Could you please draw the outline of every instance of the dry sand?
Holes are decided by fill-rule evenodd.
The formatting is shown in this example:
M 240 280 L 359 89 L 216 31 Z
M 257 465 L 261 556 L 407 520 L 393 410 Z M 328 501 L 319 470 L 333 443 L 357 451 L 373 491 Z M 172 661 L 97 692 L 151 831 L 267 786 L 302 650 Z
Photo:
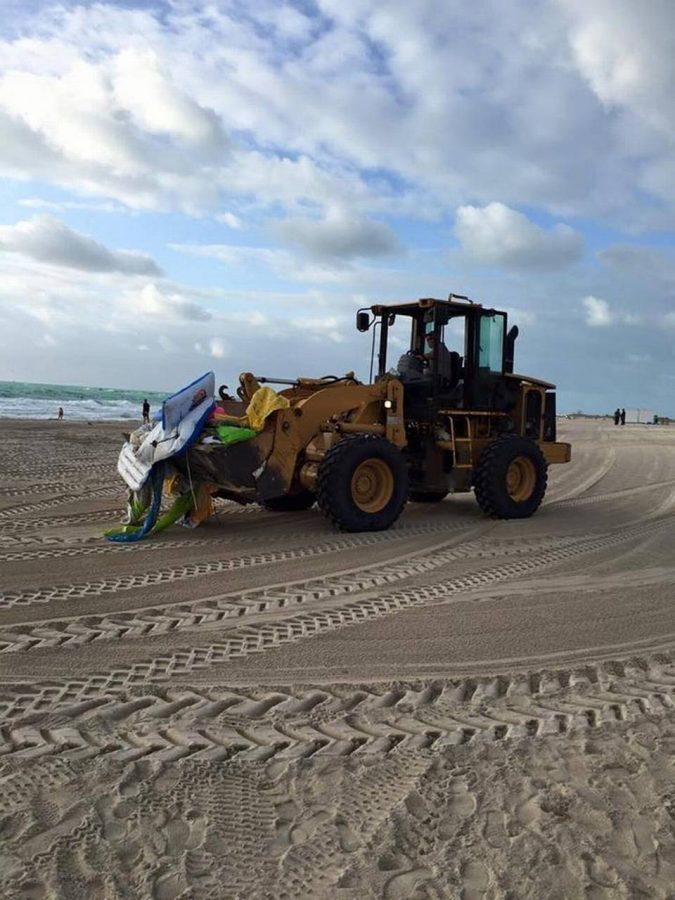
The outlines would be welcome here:
M 99 538 L 102 527 L 118 520 L 125 494 L 113 470 L 123 426 L 4 422 L 0 463 L 0 805 L 0 897 L 186 897 L 591 898 L 675 897 L 674 660 L 675 610 L 675 430 L 564 421 L 561 436 L 574 442 L 574 462 L 551 470 L 546 506 L 524 523 L 485 520 L 470 496 L 450 498 L 432 508 L 412 503 L 390 533 L 346 536 L 332 532 L 317 510 L 281 515 L 222 503 L 217 520 L 193 532 L 176 527 L 140 545 L 110 545 Z

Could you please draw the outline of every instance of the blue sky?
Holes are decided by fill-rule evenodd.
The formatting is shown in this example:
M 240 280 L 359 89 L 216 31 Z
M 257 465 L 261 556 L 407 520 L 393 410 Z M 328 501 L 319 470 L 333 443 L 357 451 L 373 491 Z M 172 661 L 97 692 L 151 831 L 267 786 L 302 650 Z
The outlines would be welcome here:
M 670 0 L 548 0 L 491 0 L 471 5 L 460 0 L 271 2 L 57 3 L 12 3 L 0 36 L 0 378 L 172 390 L 209 367 L 231 385 L 239 371 L 292 375 L 367 370 L 368 340 L 354 331 L 354 310 L 374 302 L 461 293 L 508 311 L 520 328 L 516 368 L 558 382 L 561 409 L 613 410 L 616 405 L 643 406 L 675 415 L 675 7 Z

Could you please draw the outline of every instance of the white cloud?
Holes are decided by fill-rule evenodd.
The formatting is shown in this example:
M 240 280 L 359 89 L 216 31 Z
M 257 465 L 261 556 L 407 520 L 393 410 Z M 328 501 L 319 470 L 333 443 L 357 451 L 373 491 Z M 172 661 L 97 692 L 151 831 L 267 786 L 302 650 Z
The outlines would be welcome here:
M 484 207 L 462 206 L 457 210 L 455 233 L 467 257 L 478 263 L 516 269 L 555 269 L 568 265 L 578 259 L 583 253 L 583 238 L 567 225 L 559 224 L 549 231 L 538 226 L 521 213 L 497 202 L 493 202 Z
M 458 0 L 428 0 L 421 6 L 401 0 L 376 5 L 369 0 L 322 0 L 310 15 L 290 5 L 264 2 L 242 15 L 240 6 L 196 1 L 157 8 L 147 5 L 142 10 L 104 4 L 40 8 L 39 19 L 24 14 L 20 38 L 0 42 L 0 169 L 13 177 L 36 178 L 121 200 L 133 208 L 178 209 L 196 213 L 219 209 L 225 196 L 244 197 L 262 207 L 277 203 L 292 211 L 305 202 L 325 208 L 339 200 L 362 213 L 406 211 L 420 217 L 437 216 L 463 203 L 485 204 L 497 196 L 505 204 L 538 206 L 564 215 L 596 214 L 644 224 L 675 220 L 675 198 L 670 170 L 674 99 L 671 91 L 674 30 L 670 0 L 601 0 L 590 4 L 576 0 L 532 6 L 529 0 L 511 0 L 507 16 L 500 0 L 468 6 Z M 637 116 L 646 127 L 633 127 Z
M 244 246 L 231 244 L 184 244 L 170 243 L 169 247 L 178 252 L 195 256 L 215 259 L 228 266 L 236 266 L 242 264 L 261 264 L 272 267 L 280 267 L 290 262 L 289 254 L 283 250 L 271 248 Z
M 117 272 L 129 275 L 162 275 L 161 270 L 149 256 L 135 251 L 111 250 L 92 238 L 71 229 L 59 220 L 49 215 L 43 215 L 8 226 L 0 226 L 0 251 L 18 253 L 40 262 L 91 272 Z
M 128 293 L 127 299 L 134 312 L 137 312 L 163 320 L 172 318 L 196 321 L 205 321 L 211 319 L 211 314 L 195 302 L 186 298 L 175 292 L 166 292 L 153 283 L 148 283 L 141 290 Z
M 632 279 L 641 294 L 655 293 L 661 296 L 667 303 L 672 304 L 675 300 L 675 254 L 654 247 L 622 245 L 611 245 L 597 254 L 599 260 L 624 279 Z
M 83 210 L 95 212 L 116 213 L 123 213 L 127 210 L 122 205 L 110 202 L 82 201 L 65 200 L 59 201 L 51 201 L 37 197 L 31 197 L 29 198 L 22 198 L 17 202 L 20 206 L 32 209 L 47 209 L 54 212 L 59 212 L 67 210 Z
M 273 229 L 283 242 L 299 246 L 310 258 L 322 262 L 337 262 L 366 257 L 378 257 L 395 254 L 402 249 L 393 231 L 386 225 L 380 222 L 360 218 L 350 215 L 343 207 L 332 207 L 323 219 L 289 218 L 278 223 Z
M 159 334 L 157 337 L 157 342 L 162 351 L 167 354 L 176 354 L 179 350 L 180 346 L 176 341 L 166 334 Z
M 263 266 L 285 280 L 300 282 L 317 282 L 321 283 L 341 281 L 342 276 L 342 265 L 336 266 L 300 262 L 290 253 L 284 249 L 223 244 L 169 244 L 172 250 L 198 257 L 211 258 L 231 268 L 247 268 Z
M 610 325 L 613 319 L 609 303 L 606 300 L 589 295 L 582 299 L 582 304 L 585 308 L 586 316 L 586 322 L 589 326 L 596 327 L 604 327 Z
M 400 281 L 400 273 L 394 270 L 368 266 L 346 259 L 335 258 L 315 259 L 302 252 L 298 255 L 288 250 L 272 247 L 246 246 L 230 244 L 169 244 L 170 248 L 178 252 L 197 257 L 214 259 L 231 269 L 249 272 L 261 266 L 285 281 L 306 284 L 352 285 L 355 289 L 364 290 L 374 286 L 380 291 L 393 280 Z
M 675 70 L 675 18 L 671 0 L 652 0 L 647 4 L 630 0 L 594 0 L 593 4 L 582 0 L 561 0 L 572 21 L 570 39 L 577 65 L 605 106 L 628 110 L 635 116 L 671 137 L 675 134 L 675 98 L 672 87 Z
M 113 59 L 112 88 L 112 98 L 118 108 L 127 112 L 140 129 L 156 134 L 163 134 L 181 138 L 191 145 L 213 154 L 215 160 L 220 156 L 228 141 L 218 117 L 212 110 L 205 109 L 184 93 L 170 79 L 168 65 L 164 71 L 156 52 L 149 50 L 142 51 L 132 48 L 123 50 Z
M 215 219 L 225 225 L 234 230 L 240 230 L 243 228 L 243 224 L 240 218 L 231 212 L 224 212 L 214 216 Z
M 306 336 L 308 340 L 322 341 L 327 338 L 335 343 L 341 343 L 345 340 L 341 330 L 345 325 L 345 321 L 334 316 L 318 317 L 311 316 L 298 319 L 291 320 L 291 327 Z
M 215 337 L 204 341 L 199 341 L 195 342 L 194 347 L 195 351 L 201 356 L 208 355 L 215 359 L 223 359 L 231 353 L 229 344 L 221 338 Z
M 223 189 L 244 197 L 255 206 L 264 208 L 278 205 L 285 209 L 294 209 L 300 205 L 306 210 L 307 205 L 322 208 L 335 202 L 337 198 L 353 206 L 369 206 L 377 203 L 386 204 L 387 198 L 394 203 L 392 192 L 383 191 L 382 197 L 376 200 L 374 193 L 367 187 L 362 178 L 352 167 L 334 160 L 314 159 L 305 154 L 274 154 L 238 148 L 231 153 L 228 164 L 219 171 L 218 183 Z
M 223 339 L 215 337 L 210 339 L 208 345 L 211 356 L 217 359 L 223 359 L 228 353 L 229 349 L 227 344 Z
M 182 284 L 150 282 L 139 290 L 136 279 L 109 273 L 90 273 L 29 262 L 9 256 L 0 259 L 0 378 L 62 382 L 64 373 L 77 383 L 165 389 L 177 389 L 208 367 L 207 357 L 218 373 L 219 380 L 233 385 L 240 370 L 278 376 L 339 374 L 365 361 L 367 356 L 344 349 L 341 334 L 354 339 L 352 305 L 347 298 L 314 292 L 310 294 L 264 294 L 259 291 L 218 293 L 228 301 L 205 315 L 189 306 L 208 294 L 212 301 L 217 292 L 197 291 Z M 309 302 L 314 307 L 309 328 L 303 314 Z M 300 327 L 307 339 L 298 358 L 298 336 Z
M 32 61 L 27 47 L 22 67 L 0 73 L 0 168 L 12 177 L 39 178 L 88 193 L 102 194 L 120 200 L 131 208 L 158 208 L 175 205 L 192 212 L 216 201 L 218 190 L 211 167 L 225 161 L 228 143 L 218 116 L 182 93 L 166 74 L 170 66 L 161 67 L 154 54 L 122 50 L 93 62 L 82 46 L 82 58 L 61 73 L 31 72 Z
M 610 148 L 611 159 L 623 155 L 630 163 L 630 182 L 635 199 L 634 222 L 638 228 L 652 221 L 657 227 L 672 226 L 672 213 L 675 196 L 672 142 L 675 137 L 675 93 L 672 88 L 675 77 L 675 16 L 671 0 L 650 0 L 649 4 L 635 0 L 560 0 L 569 18 L 569 38 L 577 68 L 602 104 L 606 115 L 614 120 L 613 139 Z M 641 203 L 640 190 L 658 204 L 650 210 Z

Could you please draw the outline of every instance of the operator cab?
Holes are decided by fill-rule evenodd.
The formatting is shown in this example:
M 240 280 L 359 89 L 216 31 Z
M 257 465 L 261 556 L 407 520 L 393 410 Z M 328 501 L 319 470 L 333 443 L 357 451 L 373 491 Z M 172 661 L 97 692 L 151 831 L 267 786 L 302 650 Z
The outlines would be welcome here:
M 361 332 L 373 327 L 373 357 L 379 328 L 376 381 L 388 374 L 399 379 L 403 384 L 407 408 L 418 418 L 433 418 L 438 409 L 508 411 L 514 407 L 517 397 L 516 384 L 506 377 L 513 372 L 513 349 L 518 330 L 514 327 L 507 334 L 507 314 L 484 306 L 452 293 L 447 301 L 428 298 L 411 303 L 371 306 L 372 321 L 367 311 L 361 309 L 357 316 L 357 327 Z M 402 344 L 402 333 L 408 335 L 408 348 L 396 358 L 392 351 Z M 371 358 L 371 381 L 373 362 Z

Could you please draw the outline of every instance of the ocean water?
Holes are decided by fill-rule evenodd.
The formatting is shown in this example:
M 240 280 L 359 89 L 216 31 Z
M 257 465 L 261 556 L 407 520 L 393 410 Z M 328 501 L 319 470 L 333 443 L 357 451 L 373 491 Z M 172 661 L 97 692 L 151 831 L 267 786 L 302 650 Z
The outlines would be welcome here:
M 171 392 L 161 393 L 144 391 L 67 385 L 41 384 L 18 382 L 0 382 L 0 418 L 35 419 L 56 419 L 59 406 L 64 407 L 64 419 L 74 421 L 130 420 L 140 421 L 142 400 L 147 397 L 153 414 Z

